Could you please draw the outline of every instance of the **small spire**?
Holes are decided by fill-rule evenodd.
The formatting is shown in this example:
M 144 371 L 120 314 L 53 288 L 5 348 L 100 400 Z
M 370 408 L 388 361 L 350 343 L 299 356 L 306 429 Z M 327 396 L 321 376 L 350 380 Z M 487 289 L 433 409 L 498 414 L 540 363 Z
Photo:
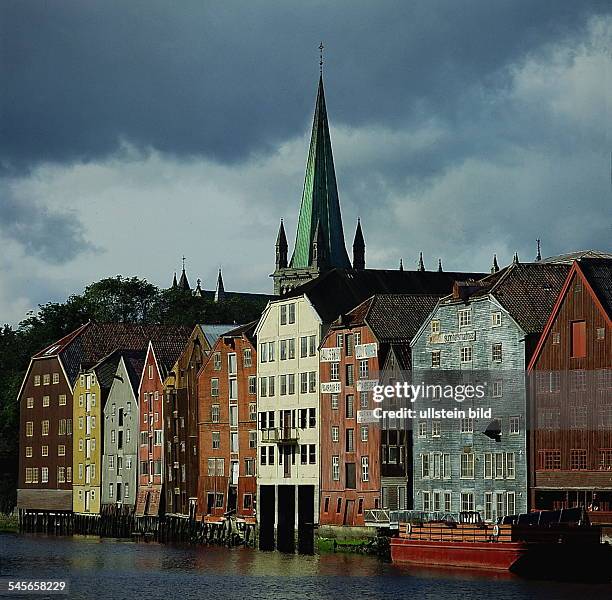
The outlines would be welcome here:
M 172 284 L 172 288 L 174 289 L 178 287 L 177 276 L 176 272 L 174 272 L 173 282 Z
M 320 75 L 322 76 L 323 56 L 323 52 L 324 46 L 322 40 L 319 47 L 320 53 L 320 59 L 319 63 L 320 67 Z
M 358 219 L 353 245 L 353 269 L 365 269 L 365 243 L 360 222 L 360 217 Z
M 180 279 L 178 283 L 178 287 L 183 291 L 187 291 L 191 290 L 186 274 L 185 267 L 185 261 L 186 259 L 184 255 L 182 258 L 182 271 Z
M 214 301 L 219 303 L 225 299 L 225 293 L 223 281 L 221 268 L 219 268 L 218 273 L 217 284 L 215 292 Z
M 185 272 L 185 264 L 186 258 L 183 254 L 182 259 L 182 271 Z
M 513 259 L 513 264 L 519 264 L 519 259 L 518 252 L 515 252 Z
M 500 270 L 499 267 L 496 254 L 494 254 L 493 259 L 493 261 L 491 269 L 491 273 L 496 273 Z
M 541 251 L 541 241 L 539 238 L 536 240 L 537 244 L 537 252 L 536 261 L 540 261 L 542 260 Z
M 441 259 L 439 257 L 438 266 L 438 272 L 443 272 L 442 263 Z
M 422 252 L 420 252 L 418 268 L 418 271 L 422 271 L 421 272 L 425 271 L 424 263 L 423 260 L 423 256 Z
M 404 259 L 400 258 L 399 265 L 399 271 L 403 271 L 404 270 L 403 265 L 403 260 Z
M 203 297 L 203 291 L 201 287 L 201 280 L 202 279 L 198 278 L 196 284 L 197 282 L 196 288 L 193 293 L 194 296 L 199 297 Z

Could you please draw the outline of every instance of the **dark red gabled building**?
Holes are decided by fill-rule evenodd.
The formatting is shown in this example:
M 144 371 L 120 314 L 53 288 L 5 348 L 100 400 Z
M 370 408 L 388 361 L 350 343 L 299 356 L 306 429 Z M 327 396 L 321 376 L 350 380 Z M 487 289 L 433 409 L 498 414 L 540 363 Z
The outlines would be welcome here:
M 256 345 L 254 335 L 256 323 L 254 322 L 227 332 L 219 337 L 198 376 L 198 417 L 200 467 L 198 489 L 199 513 L 205 520 L 218 521 L 226 512 L 251 521 L 255 516 L 257 439 L 257 372 Z
M 582 506 L 593 511 L 592 518 L 612 523 L 612 260 L 603 258 L 583 258 L 574 262 L 529 365 L 531 391 L 530 409 L 532 428 L 530 436 L 530 503 L 532 509 L 553 509 Z
M 397 419 L 392 423 L 372 419 L 373 410 L 379 405 L 373 402 L 372 386 L 380 382 L 382 370 L 395 377 L 411 368 L 410 341 L 435 306 L 439 296 L 419 294 L 381 294 L 372 296 L 332 324 L 321 345 L 320 358 L 321 424 L 320 428 L 321 490 L 320 523 L 324 525 L 365 526 L 368 522 L 368 511 L 384 508 L 408 508 L 410 494 L 411 462 L 410 429 Z

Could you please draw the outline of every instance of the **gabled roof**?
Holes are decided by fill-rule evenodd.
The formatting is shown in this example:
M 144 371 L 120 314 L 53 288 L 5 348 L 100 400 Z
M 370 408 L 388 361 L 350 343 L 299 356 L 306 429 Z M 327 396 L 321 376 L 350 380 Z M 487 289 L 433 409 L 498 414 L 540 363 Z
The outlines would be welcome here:
M 329 323 L 375 294 L 407 294 L 443 296 L 451 291 L 455 280 L 478 279 L 483 277 L 484 273 L 475 273 L 424 271 L 379 270 L 371 269 L 357 270 L 333 269 L 284 295 L 280 300 L 306 295 L 323 321 Z
M 221 337 L 226 338 L 239 338 L 245 336 L 253 344 L 255 337 L 255 331 L 258 321 L 253 321 L 247 324 L 240 325 L 231 330 L 224 333 Z
M 162 381 L 166 378 L 183 351 L 193 330 L 185 326 L 177 326 L 172 333 L 172 335 L 160 337 L 156 339 L 152 339 L 151 342 Z
M 211 349 L 215 344 L 216 342 L 223 334 L 240 326 L 235 323 L 233 324 L 199 324 L 199 328 L 200 327 Z
M 410 294 L 376 294 L 335 321 L 332 325 L 332 329 L 352 326 L 367 325 L 380 343 L 405 341 L 409 342 L 435 307 L 440 297 L 439 295 Z
M 540 262 L 545 263 L 564 263 L 570 265 L 572 264 L 574 260 L 580 260 L 590 258 L 597 258 L 612 259 L 612 253 L 595 250 L 587 250 L 583 251 L 577 251 L 568 253 L 545 258 Z
M 543 330 L 558 295 L 562 287 L 570 267 L 563 263 L 546 263 L 539 261 L 531 263 L 515 263 L 470 285 L 469 300 L 491 296 L 499 303 L 527 334 L 538 334 Z M 463 299 L 455 297 L 451 294 L 441 300 L 441 304 L 464 303 Z
M 98 362 L 108 356 L 116 350 L 133 351 L 146 351 L 148 344 L 151 340 L 165 344 L 172 344 L 174 339 L 182 339 L 185 331 L 190 332 L 190 328 L 172 325 L 145 325 L 126 323 L 97 323 L 89 322 L 48 347 L 34 356 L 33 360 L 55 356 L 59 357 L 65 369 L 70 385 L 73 385 L 80 371 L 94 367 Z
M 547 338 L 555 321 L 575 275 L 581 278 L 585 284 L 594 301 L 608 321 L 612 328 L 612 259 L 588 257 L 574 261 L 553 307 L 528 366 L 528 371 L 532 371 L 536 363 Z
M 584 258 L 579 261 L 578 266 L 599 302 L 600 302 L 609 319 L 612 320 L 612 255 L 609 259 L 599 258 Z
M 290 264 L 291 268 L 308 268 L 312 262 L 312 245 L 315 240 L 315 228 L 320 224 L 328 265 L 332 267 L 350 268 L 350 261 L 346 250 L 337 187 L 327 115 L 322 77 L 320 76 L 303 192 L 299 215 L 295 244 Z
M 134 394 L 134 397 L 138 399 L 138 389 L 145 362 L 146 352 L 142 351 L 124 351 L 122 355 L 132 390 Z

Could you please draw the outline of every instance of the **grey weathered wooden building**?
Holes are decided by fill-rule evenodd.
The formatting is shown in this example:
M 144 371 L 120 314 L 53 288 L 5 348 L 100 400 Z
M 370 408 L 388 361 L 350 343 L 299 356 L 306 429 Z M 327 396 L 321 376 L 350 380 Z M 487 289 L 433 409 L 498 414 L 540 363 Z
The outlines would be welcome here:
M 441 300 L 412 342 L 412 357 L 415 380 L 423 379 L 429 383 L 480 384 L 484 390 L 482 399 L 449 400 L 427 398 L 417 404 L 421 408 L 444 406 L 466 411 L 470 408 L 491 409 L 491 416 L 446 419 L 418 418 L 413 421 L 414 507 L 426 511 L 458 512 L 462 510 L 477 510 L 487 520 L 528 510 L 527 423 L 525 369 L 568 271 L 568 265 L 533 263 L 521 264 L 516 260 L 512 265 L 479 281 L 457 282 L 451 295 Z
M 114 513 L 119 507 L 134 508 L 137 492 L 139 428 L 138 387 L 144 363 L 144 352 L 124 352 L 121 356 L 104 409 L 104 436 L 102 466 L 102 512 L 108 511 L 111 506 Z

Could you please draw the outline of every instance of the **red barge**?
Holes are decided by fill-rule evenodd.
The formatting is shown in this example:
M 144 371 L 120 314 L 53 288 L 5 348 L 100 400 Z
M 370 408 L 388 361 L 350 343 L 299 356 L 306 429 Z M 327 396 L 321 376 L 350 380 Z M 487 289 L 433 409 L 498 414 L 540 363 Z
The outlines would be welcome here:
M 486 524 L 481 521 L 479 513 L 461 513 L 459 521 L 449 520 L 400 522 L 399 537 L 390 538 L 391 558 L 394 563 L 423 567 L 446 567 L 508 571 L 528 577 L 559 579 L 609 581 L 612 576 L 612 551 L 609 545 L 601 543 L 601 527 L 587 522 L 583 511 L 571 509 L 563 511 L 544 511 L 504 518 L 501 524 Z

